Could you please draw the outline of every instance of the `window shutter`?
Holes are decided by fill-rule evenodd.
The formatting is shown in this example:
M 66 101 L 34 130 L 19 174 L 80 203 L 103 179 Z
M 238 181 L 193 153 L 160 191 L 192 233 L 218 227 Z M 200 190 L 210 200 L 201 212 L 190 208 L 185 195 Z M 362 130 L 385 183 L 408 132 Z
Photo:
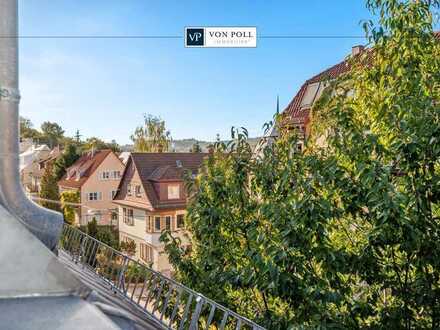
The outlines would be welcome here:
M 98 192 L 98 200 L 102 200 L 102 193 L 100 192 Z

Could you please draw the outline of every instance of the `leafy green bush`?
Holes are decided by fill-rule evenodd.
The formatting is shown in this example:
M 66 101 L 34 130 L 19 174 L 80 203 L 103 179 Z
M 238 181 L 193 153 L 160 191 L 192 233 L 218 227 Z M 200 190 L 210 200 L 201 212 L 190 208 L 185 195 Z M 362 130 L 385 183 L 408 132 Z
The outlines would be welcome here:
M 312 135 L 303 153 L 296 152 L 297 138 L 294 132 L 281 129 L 280 136 L 272 146 L 267 146 L 260 157 L 253 156 L 245 131 L 236 131 L 235 141 L 228 145 L 217 143 L 213 154 L 205 163 L 201 173 L 190 187 L 193 193 L 185 224 L 191 233 L 192 251 L 189 255 L 170 234 L 162 237 L 178 280 L 271 329 L 286 329 L 296 326 L 315 328 L 358 328 L 385 329 L 440 328 L 440 50 L 432 31 L 432 11 L 440 6 L 438 1 L 367 0 L 367 7 L 380 14 L 378 28 L 367 22 L 364 26 L 374 48 L 351 60 L 352 71 L 336 81 L 331 81 L 319 104 L 312 112 Z

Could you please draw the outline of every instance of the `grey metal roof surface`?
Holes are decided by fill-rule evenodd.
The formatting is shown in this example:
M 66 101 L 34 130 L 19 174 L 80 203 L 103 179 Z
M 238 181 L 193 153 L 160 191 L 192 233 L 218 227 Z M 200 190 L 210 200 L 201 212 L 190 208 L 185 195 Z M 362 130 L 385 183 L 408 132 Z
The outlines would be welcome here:
M 165 329 L 158 323 L 153 318 L 149 318 L 147 314 L 141 311 L 135 306 L 125 299 L 126 298 L 119 293 L 111 290 L 109 284 L 106 282 L 94 272 L 78 263 L 73 262 L 71 256 L 60 250 L 59 260 L 84 283 L 94 291 L 88 300 L 95 303 L 101 307 L 105 304 L 108 308 L 104 307 L 105 311 L 113 318 L 118 319 L 118 312 L 122 318 L 129 318 L 132 322 L 134 326 L 134 329 Z
M 126 330 L 147 329 L 158 329 L 162 328 L 153 323 L 141 318 L 139 313 L 127 302 L 115 295 L 101 283 L 99 279 L 77 267 L 61 254 L 60 259 L 49 250 L 19 222 L 0 205 L 0 274 L 0 329 L 42 329 L 46 330 L 55 329 L 63 330 L 78 329 L 122 329 Z

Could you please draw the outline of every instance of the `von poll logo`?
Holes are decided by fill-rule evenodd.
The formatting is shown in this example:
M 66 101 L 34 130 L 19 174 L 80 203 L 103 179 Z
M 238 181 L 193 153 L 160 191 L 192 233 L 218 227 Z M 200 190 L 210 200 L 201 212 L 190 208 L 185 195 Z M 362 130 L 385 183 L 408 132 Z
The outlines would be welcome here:
M 212 48 L 256 48 L 257 34 L 256 27 L 187 27 L 185 30 L 185 47 Z
M 186 31 L 186 45 L 187 47 L 200 46 L 204 46 L 204 34 L 205 32 L 203 28 L 187 28 Z

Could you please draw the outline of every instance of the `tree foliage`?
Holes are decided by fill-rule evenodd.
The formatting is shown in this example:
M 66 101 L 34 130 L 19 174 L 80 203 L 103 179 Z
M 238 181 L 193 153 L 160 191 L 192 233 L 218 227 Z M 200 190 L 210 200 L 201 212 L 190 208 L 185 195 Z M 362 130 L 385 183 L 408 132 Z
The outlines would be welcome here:
M 45 143 L 48 143 L 49 147 L 52 148 L 59 144 L 62 139 L 64 136 L 64 131 L 60 125 L 54 122 L 45 121 L 41 126 L 41 130 L 43 134 L 43 135 L 46 139 Z
M 64 219 L 68 224 L 73 225 L 75 222 L 75 210 L 79 207 L 71 205 L 72 204 L 79 204 L 80 202 L 80 195 L 79 191 L 75 191 L 71 190 L 73 191 L 65 191 L 61 193 L 61 204 L 64 216 Z
M 59 180 L 63 177 L 66 172 L 66 169 L 72 165 L 77 161 L 80 156 L 77 151 L 77 147 L 72 144 L 68 144 L 60 156 L 54 163 L 53 169 L 55 177 Z
M 304 153 L 296 151 L 297 139 L 295 132 L 281 130 L 279 138 L 270 146 L 265 147 L 260 158 L 252 154 L 245 131 L 234 131 L 233 141 L 227 144 L 217 142 L 214 152 L 204 165 L 196 181 L 188 183 L 193 194 L 185 223 L 191 233 L 192 253 L 181 247 L 179 240 L 167 234 L 162 237 L 178 280 L 256 321 L 270 329 L 286 329 L 298 326 L 307 328 L 436 329 L 440 326 L 440 51 L 432 30 L 432 11 L 438 8 L 438 1 L 367 0 L 368 9 L 379 14 L 378 27 L 369 22 L 364 25 L 373 49 L 351 60 L 352 71 L 336 81 L 332 81 L 313 113 L 312 136 Z M 325 144 L 315 143 L 324 136 Z
M 54 174 L 53 169 L 53 165 L 49 161 L 45 168 L 41 181 L 39 196 L 44 199 L 51 200 L 49 201 L 41 201 L 41 205 L 47 208 L 55 210 L 60 212 L 60 206 L 56 203 L 50 201 L 59 201 L 59 192 L 57 183 L 57 179 Z
M 122 242 L 120 244 L 120 250 L 129 256 L 133 257 L 136 253 L 136 244 L 134 240 L 128 240 L 130 241 Z
M 22 117 L 19 118 L 20 130 L 20 136 L 23 138 L 27 138 L 38 139 L 40 135 L 40 133 L 35 129 L 33 124 L 30 119 Z
M 196 141 L 191 148 L 190 152 L 197 153 L 201 153 L 202 151 L 202 149 L 198 141 Z
M 121 150 L 120 146 L 118 144 L 115 140 L 113 140 L 109 143 L 106 142 L 96 137 L 90 137 L 92 138 L 87 138 L 85 142 L 82 144 L 82 148 L 83 152 L 87 152 L 93 150 L 97 151 L 98 150 L 109 149 L 115 152 L 120 152 Z
M 131 137 L 131 140 L 135 143 L 133 148 L 135 152 L 167 152 L 170 148 L 171 141 L 171 137 L 170 132 L 166 129 L 165 122 L 159 118 L 151 115 L 144 115 L 144 125 L 137 127 L 134 133 Z

